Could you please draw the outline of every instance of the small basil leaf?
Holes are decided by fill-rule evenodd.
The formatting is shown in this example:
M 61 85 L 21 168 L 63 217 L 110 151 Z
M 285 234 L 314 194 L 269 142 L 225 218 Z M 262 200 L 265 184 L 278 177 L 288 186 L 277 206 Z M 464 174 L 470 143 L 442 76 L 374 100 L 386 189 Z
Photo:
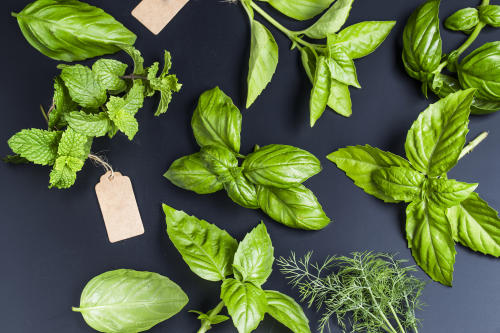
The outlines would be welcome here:
M 270 315 L 278 321 L 287 327 L 294 333 L 310 333 L 309 322 L 308 318 L 305 315 L 300 305 L 292 298 L 277 291 L 266 290 L 265 292 L 268 308 L 267 310 Z
M 336 0 L 260 0 L 267 2 L 272 6 L 283 14 L 297 20 L 307 20 L 312 18 L 316 16 L 322 12 L 332 4 Z
M 443 207 L 451 207 L 457 205 L 461 202 L 469 197 L 473 191 L 477 188 L 478 184 L 470 184 L 454 180 L 452 179 L 438 178 L 436 179 L 430 179 L 428 192 L 427 194 L 430 200 L 439 205 Z
M 188 303 L 188 298 L 179 286 L 166 277 L 155 273 L 124 269 L 109 271 L 93 278 L 85 287 L 82 293 L 79 308 L 73 308 L 73 311 L 80 312 L 89 326 L 100 332 L 112 333 L 135 332 L 142 332 L 148 330 L 157 324 L 177 314 Z
M 480 6 L 479 9 L 479 15 L 481 22 L 485 22 L 484 23 L 496 28 L 500 27 L 500 6 L 498 5 L 486 5 L 484 6 Z
M 373 171 L 373 180 L 378 187 L 388 196 L 397 201 L 403 200 L 401 201 L 409 202 L 417 199 L 420 195 L 425 176 L 418 172 L 412 169 L 400 167 L 391 167 L 387 168 L 383 168 Z
M 361 87 L 358 81 L 357 77 L 356 70 L 353 60 L 349 58 L 341 46 L 335 44 L 335 38 L 333 35 L 329 35 L 328 40 L 328 63 L 330 70 L 332 78 L 342 83 L 353 86 L 359 88 Z
M 328 102 L 331 89 L 331 77 L 329 67 L 327 61 L 325 57 L 321 56 L 318 61 L 314 78 L 312 92 L 311 90 L 310 105 L 310 126 L 313 127 L 316 122 L 322 115 L 326 107 Z
M 311 82 L 313 82 L 316 69 L 316 62 L 317 62 L 315 54 L 309 48 L 305 47 L 304 47 L 300 49 L 301 55 L 301 59 L 302 63 L 307 75 Z
M 326 38 L 330 34 L 336 33 L 343 26 L 346 21 L 351 9 L 354 0 L 337 0 L 315 23 L 303 32 L 307 36 L 311 38 L 320 39 Z
M 241 168 L 232 168 L 229 173 L 229 177 L 225 180 L 224 184 L 224 188 L 231 199 L 236 203 L 246 208 L 255 209 L 259 208 L 257 200 L 257 194 L 255 186 L 243 175 Z
M 94 72 L 93 72 L 87 67 L 80 65 L 67 66 L 65 65 L 59 65 L 58 68 L 62 69 L 60 76 L 68 90 L 72 99 L 82 107 L 91 108 L 98 108 L 106 102 L 107 98 L 106 90 L 100 85 Z
M 444 23 L 445 27 L 448 29 L 456 31 L 471 32 L 476 26 L 479 22 L 479 16 L 477 8 L 469 8 L 471 7 L 459 10 L 447 18 Z
M 352 103 L 351 99 L 348 85 L 340 82 L 334 79 L 332 79 L 330 83 L 330 92 L 328 101 L 327 105 L 333 110 L 337 113 L 345 117 L 350 117 L 352 114 Z
M 202 146 L 200 153 L 200 157 L 204 164 L 207 169 L 213 173 L 218 176 L 224 176 L 229 173 L 229 169 L 234 168 L 238 166 L 238 160 L 231 151 L 221 146 Z

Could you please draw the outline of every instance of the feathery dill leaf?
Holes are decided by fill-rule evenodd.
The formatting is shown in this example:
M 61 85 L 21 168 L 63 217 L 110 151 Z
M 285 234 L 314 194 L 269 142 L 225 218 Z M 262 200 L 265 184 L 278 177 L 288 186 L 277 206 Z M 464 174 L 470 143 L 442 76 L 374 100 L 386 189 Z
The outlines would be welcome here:
M 330 256 L 321 264 L 311 262 L 312 252 L 307 253 L 303 258 L 299 258 L 292 252 L 289 258 L 280 257 L 277 261 L 281 271 L 286 277 L 291 285 L 298 289 L 302 301 L 322 312 L 319 322 L 319 329 L 321 333 L 326 329 L 330 332 L 330 324 L 333 320 L 344 332 L 386 332 L 395 333 L 418 332 L 419 321 L 415 315 L 416 309 L 420 309 L 423 305 L 419 299 L 423 289 L 426 284 L 408 273 L 415 271 L 415 266 L 404 266 L 407 260 L 396 260 L 393 255 L 383 253 L 357 252 L 352 253 L 351 257 L 341 256 Z

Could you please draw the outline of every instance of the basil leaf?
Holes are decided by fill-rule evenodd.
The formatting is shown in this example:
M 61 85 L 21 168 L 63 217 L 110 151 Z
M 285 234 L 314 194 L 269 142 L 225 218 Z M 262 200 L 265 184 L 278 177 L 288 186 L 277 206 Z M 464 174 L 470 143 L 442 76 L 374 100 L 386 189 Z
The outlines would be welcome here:
M 87 67 L 80 65 L 67 66 L 65 65 L 59 65 L 58 68 L 62 69 L 60 77 L 64 82 L 72 99 L 82 107 L 91 108 L 98 108 L 106 102 L 107 98 L 106 90 L 100 85 L 94 72 L 93 72 Z
M 352 25 L 340 31 L 336 36 L 335 43 L 341 46 L 348 56 L 349 58 L 354 59 L 360 58 L 366 56 L 371 53 L 382 44 L 395 25 L 396 21 L 367 21 Z
M 163 176 L 175 185 L 181 188 L 192 191 L 198 194 L 207 194 L 217 192 L 223 188 L 223 184 L 218 179 L 216 175 L 206 168 L 200 156 L 200 153 L 196 153 L 191 155 L 185 156 L 174 161 L 167 171 Z
M 7 141 L 10 148 L 14 153 L 27 160 L 36 164 L 45 165 L 52 165 L 56 161 L 58 146 L 62 133 L 61 131 L 50 131 L 38 129 L 25 129 L 15 134 Z
M 179 286 L 166 277 L 156 273 L 135 271 L 126 269 L 109 271 L 93 278 L 85 287 L 82 293 L 79 308 L 73 308 L 73 311 L 80 312 L 89 326 L 98 331 L 110 333 L 141 332 L 148 330 L 157 324 L 177 314 L 188 303 L 188 297 Z
M 231 199 L 236 203 L 246 208 L 255 209 L 259 208 L 257 200 L 257 194 L 255 186 L 250 182 L 246 178 L 243 174 L 241 168 L 232 168 L 229 174 L 230 178 L 226 179 L 224 183 L 224 188 Z
M 327 105 L 333 110 L 339 114 L 345 117 L 350 117 L 352 114 L 352 103 L 349 90 L 348 85 L 340 82 L 334 79 L 332 79 L 330 83 L 330 92 L 328 101 Z
M 470 108 L 475 91 L 476 90 L 471 89 L 451 94 L 435 103 L 430 105 L 426 110 L 422 112 L 412 126 L 407 135 L 405 146 L 406 156 L 414 167 L 425 174 L 431 176 L 438 176 L 443 174 L 450 170 L 456 163 L 465 143 L 465 138 L 468 131 L 468 127 Z
M 409 168 L 399 167 L 389 167 L 375 170 L 372 176 L 375 183 L 383 192 L 386 195 L 395 201 L 401 201 L 409 202 L 417 199 L 420 195 L 425 176 L 420 173 Z
M 251 46 L 249 64 L 249 69 L 247 81 L 248 85 L 248 93 L 246 107 L 249 108 L 265 88 L 271 80 L 277 67 L 279 54 L 278 50 L 278 46 L 273 36 L 267 28 L 256 20 L 251 20 Z
M 407 218 L 406 227 L 406 233 L 409 246 L 418 265 L 434 280 L 448 286 L 452 286 L 453 272 L 453 268 L 456 252 L 452 235 L 452 231 L 445 214 L 445 209 L 429 202 L 423 201 L 414 201 L 407 206 L 406 213 Z
M 278 321 L 287 327 L 294 333 L 310 333 L 309 322 L 300 305 L 292 298 L 277 291 L 266 290 L 265 292 L 267 303 L 267 312 Z
M 457 205 L 464 200 L 468 198 L 477 187 L 478 183 L 472 184 L 457 181 L 452 179 L 439 178 L 437 179 L 430 179 L 430 186 L 428 195 L 429 199 L 437 204 L 442 207 L 451 207 Z
M 245 174 L 249 180 L 255 184 L 285 188 L 293 186 L 295 184 L 301 183 L 321 171 L 321 166 L 319 160 L 312 154 L 304 150 L 292 146 L 272 144 L 263 147 L 247 156 L 242 165 Z
M 477 90 L 476 96 L 482 99 L 500 102 L 500 67 L 497 65 L 500 58 L 500 41 L 485 44 L 472 52 L 464 58 L 457 68 L 458 77 L 461 84 L 464 88 L 476 88 Z
M 249 283 L 244 283 L 234 279 L 230 278 L 223 281 L 221 291 L 221 298 L 224 302 L 235 326 L 239 333 L 249 333 L 256 329 L 260 322 L 263 318 L 267 309 L 267 305 L 264 291 L 253 284 Z
M 472 193 L 468 198 L 457 205 L 448 209 L 447 214 L 448 219 L 455 229 L 455 240 L 475 251 L 481 252 L 481 253 L 498 257 L 500 256 L 500 220 L 497 212 L 488 205 L 485 201 L 481 199 L 477 193 Z
M 349 58 L 341 46 L 335 44 L 334 37 L 329 35 L 328 40 L 328 63 L 330 70 L 332 78 L 342 83 L 353 86 L 359 88 L 361 87 L 358 81 L 357 77 L 356 70 L 353 60 Z
M 56 60 L 61 60 L 69 62 L 82 60 L 119 51 L 118 44 L 133 45 L 136 39 L 135 35 L 103 10 L 80 1 L 72 0 L 61 1 L 57 0 L 38 0 L 26 6 L 19 14 L 13 14 L 16 18 L 24 36 L 31 45 L 43 54 Z
M 75 131 L 90 137 L 98 137 L 106 135 L 110 128 L 110 121 L 106 113 L 102 112 L 95 114 L 88 114 L 83 111 L 74 111 L 66 115 L 65 119 L 70 127 Z
M 479 16 L 477 8 L 468 8 L 464 8 L 456 12 L 447 18 L 444 23 L 445 27 L 448 29 L 456 31 L 471 32 L 476 26 L 479 22 Z
M 338 168 L 344 171 L 348 177 L 352 179 L 357 186 L 361 188 L 367 193 L 372 195 L 386 202 L 395 202 L 395 200 L 385 194 L 373 181 L 372 176 L 373 172 L 381 168 L 398 167 L 411 168 L 410 162 L 399 156 L 367 145 L 363 146 L 351 146 L 337 150 L 326 157 L 331 161 L 336 164 Z
M 414 78 L 421 80 L 426 79 L 420 72 L 432 72 L 439 66 L 442 55 L 442 43 L 439 28 L 439 10 L 440 0 L 428 0 L 414 11 L 408 20 L 403 33 L 403 61 L 409 75 Z
M 481 22 L 485 22 L 484 23 L 496 28 L 500 27 L 500 6 L 496 5 L 483 5 L 479 7 L 479 15 Z
M 326 107 L 328 102 L 331 89 L 331 77 L 329 67 L 326 58 L 320 55 L 316 70 L 313 83 L 313 87 L 311 92 L 310 103 L 310 126 L 313 127 L 316 122 L 322 115 Z
M 319 230 L 324 228 L 330 223 L 330 219 L 326 215 L 317 199 L 313 193 L 303 185 L 301 184 L 284 189 L 261 186 L 257 186 L 257 194 L 260 208 L 274 220 L 279 222 L 289 227 L 308 230 Z
M 194 112 L 191 123 L 193 129 L 193 133 L 197 142 L 200 146 L 211 145 L 219 145 L 229 149 L 234 152 L 239 152 L 240 146 L 240 137 L 242 116 L 237 107 L 233 104 L 232 100 L 217 87 L 203 93 L 199 99 L 198 105 Z
M 224 230 L 219 229 L 218 227 L 203 220 L 201 220 L 163 204 L 163 208 L 166 218 L 167 232 L 170 239 L 192 271 L 203 279 L 211 281 L 219 281 L 224 279 L 233 273 L 231 265 L 238 245 L 237 241 L 233 238 Z
M 119 93 L 123 91 L 127 88 L 126 82 L 121 78 L 125 73 L 128 66 L 122 62 L 112 59 L 99 59 L 94 63 L 92 67 L 92 71 L 94 72 L 101 87 L 114 93 Z
M 265 283 L 272 271 L 272 267 L 274 260 L 274 249 L 265 225 L 261 221 L 261 223 L 245 236 L 245 237 L 240 243 L 234 257 L 233 267 L 236 277 L 243 282 L 250 282 L 256 285 L 261 285 Z
M 234 168 L 238 166 L 238 160 L 231 151 L 221 146 L 202 146 L 200 153 L 200 157 L 204 164 L 206 168 L 214 174 L 218 176 L 224 176 L 229 173 L 229 169 Z
M 54 94 L 53 101 L 54 107 L 52 111 L 48 115 L 49 120 L 48 122 L 49 128 L 53 129 L 56 128 L 61 128 L 67 124 L 64 118 L 68 113 L 77 109 L 77 105 L 71 98 L 68 91 L 63 81 L 59 76 L 54 79 Z
M 337 0 L 315 23 L 303 32 L 307 36 L 311 38 L 320 39 L 326 38 L 329 35 L 337 32 L 343 26 L 347 19 L 349 15 L 354 0 Z
M 317 62 L 315 54 L 313 53 L 311 49 L 307 47 L 304 47 L 300 49 L 301 55 L 301 59 L 302 63 L 307 75 L 311 82 L 313 82 L 316 69 L 316 62 Z
M 283 14 L 297 20 L 307 20 L 312 18 L 316 16 L 322 12 L 332 4 L 336 0 L 260 0 L 267 2 L 272 6 Z

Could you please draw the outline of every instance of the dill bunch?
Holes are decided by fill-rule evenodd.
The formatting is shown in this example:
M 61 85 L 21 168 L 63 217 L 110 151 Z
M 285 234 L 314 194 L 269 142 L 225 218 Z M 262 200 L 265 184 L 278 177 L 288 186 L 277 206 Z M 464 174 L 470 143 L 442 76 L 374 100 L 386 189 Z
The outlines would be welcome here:
M 343 332 L 386 332 L 395 333 L 418 332 L 419 321 L 415 315 L 416 309 L 420 309 L 423 304 L 419 300 L 425 283 L 408 273 L 416 271 L 415 266 L 404 266 L 405 260 L 396 260 L 393 255 L 383 253 L 359 252 L 352 253 L 351 257 L 339 256 L 329 256 L 323 264 L 311 263 L 312 252 L 307 253 L 303 258 L 297 259 L 293 251 L 289 258 L 280 257 L 277 261 L 281 271 L 289 281 L 292 286 L 298 288 L 302 301 L 306 301 L 309 307 L 315 306 L 318 312 L 322 311 L 319 327 L 321 333 L 326 329 L 330 330 L 330 325 L 332 321 L 336 322 Z

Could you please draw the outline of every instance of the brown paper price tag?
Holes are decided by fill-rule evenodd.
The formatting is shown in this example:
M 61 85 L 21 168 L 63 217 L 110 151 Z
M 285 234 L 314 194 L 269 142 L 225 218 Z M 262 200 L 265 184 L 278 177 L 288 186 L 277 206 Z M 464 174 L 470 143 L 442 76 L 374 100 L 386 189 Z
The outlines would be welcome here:
M 144 229 L 143 225 L 130 179 L 118 172 L 108 171 L 100 178 L 100 182 L 96 185 L 95 189 L 107 231 L 109 240 L 112 243 L 140 235 L 144 233 Z
M 163 29 L 184 6 L 189 0 L 144 0 L 132 11 L 132 15 L 138 19 L 143 25 L 156 35 Z

